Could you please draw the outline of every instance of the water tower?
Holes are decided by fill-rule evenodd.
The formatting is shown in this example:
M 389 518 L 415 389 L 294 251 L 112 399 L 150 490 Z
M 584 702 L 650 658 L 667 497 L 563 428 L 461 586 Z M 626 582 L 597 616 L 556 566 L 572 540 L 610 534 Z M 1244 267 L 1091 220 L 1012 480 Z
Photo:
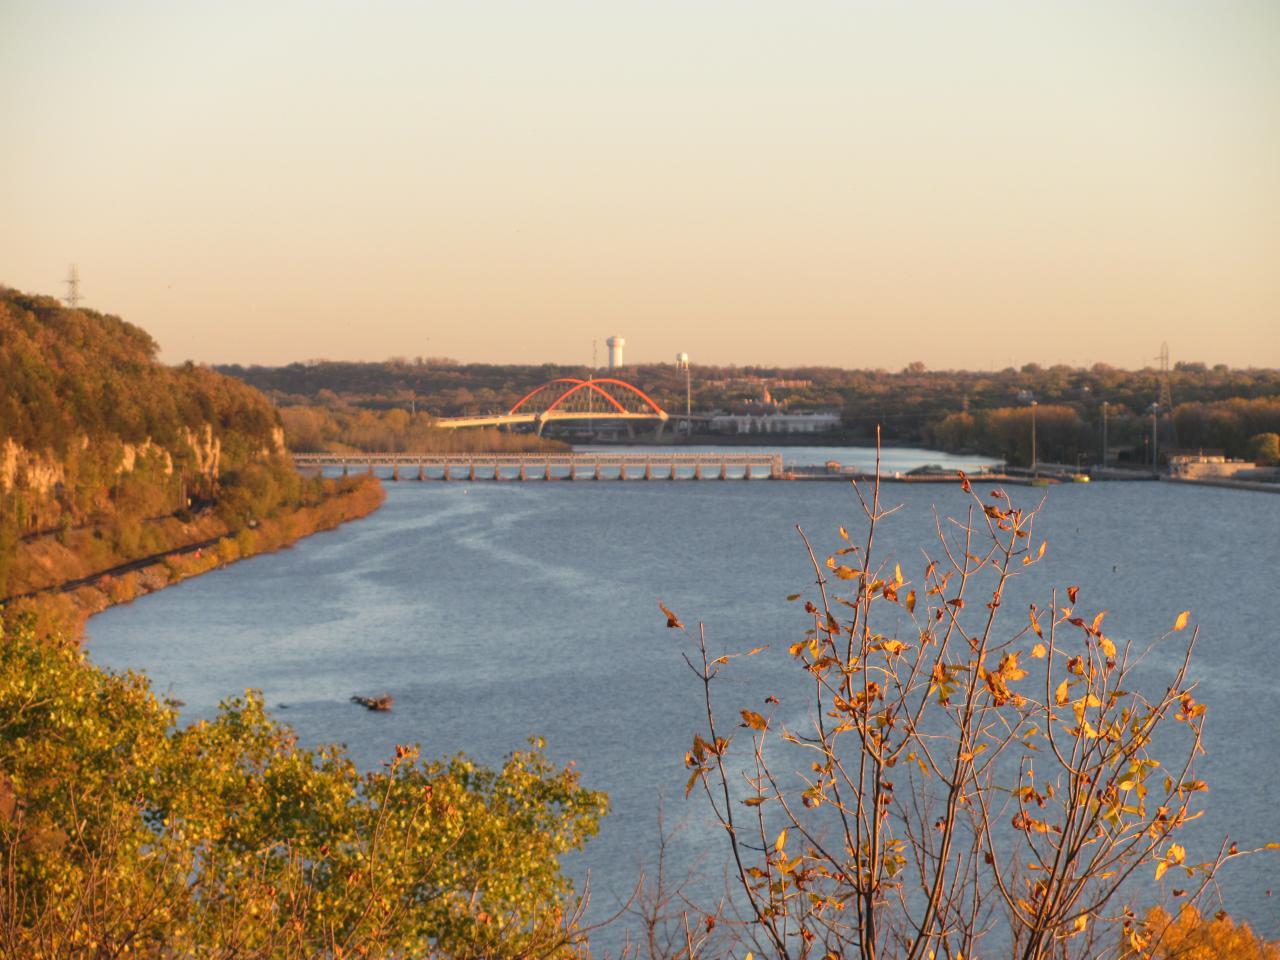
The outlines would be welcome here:
M 623 349 L 625 345 L 625 339 L 618 335 L 614 335 L 607 338 L 606 343 L 608 350 L 608 367 L 611 371 L 623 367 Z

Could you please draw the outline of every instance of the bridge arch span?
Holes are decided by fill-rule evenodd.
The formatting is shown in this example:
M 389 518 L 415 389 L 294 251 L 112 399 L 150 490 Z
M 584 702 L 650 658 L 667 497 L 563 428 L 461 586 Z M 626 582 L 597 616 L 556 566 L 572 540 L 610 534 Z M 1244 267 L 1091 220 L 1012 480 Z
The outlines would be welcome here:
M 634 385 L 615 378 L 604 378 L 585 380 L 578 378 L 558 378 L 534 389 L 519 400 L 509 411 L 509 416 L 523 412 L 530 413 L 552 414 L 563 410 L 562 417 L 570 412 L 565 407 L 567 402 L 579 395 L 600 397 L 616 412 L 625 416 L 647 415 L 662 420 L 668 419 L 668 415 L 655 400 Z M 535 401 L 540 397 L 552 400 L 540 411 L 534 409 L 541 405 Z M 623 400 L 632 401 L 639 409 L 629 409 Z

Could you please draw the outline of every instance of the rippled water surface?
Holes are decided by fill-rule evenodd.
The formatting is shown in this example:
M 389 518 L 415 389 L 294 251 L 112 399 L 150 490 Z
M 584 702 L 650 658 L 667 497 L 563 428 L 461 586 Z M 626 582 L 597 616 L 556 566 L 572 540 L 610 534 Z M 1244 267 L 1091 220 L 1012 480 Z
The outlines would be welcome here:
M 577 875 L 591 869 L 597 913 L 625 895 L 640 863 L 654 854 L 659 799 L 669 822 L 689 821 L 674 847 L 677 858 L 717 859 L 723 851 L 697 803 L 682 800 L 684 751 L 699 720 L 700 688 L 681 659 L 682 643 L 658 614 L 659 597 L 690 623 L 703 620 L 714 650 L 772 646 L 720 692 L 726 708 L 756 705 L 764 690 L 778 691 L 798 722 L 805 714 L 784 651 L 806 628 L 804 613 L 784 599 L 813 580 L 795 525 L 802 524 L 820 551 L 835 547 L 837 525 L 857 528 L 861 513 L 848 484 L 819 482 L 631 483 L 388 483 L 388 502 L 376 514 L 273 555 L 259 556 L 103 613 L 90 622 L 90 654 L 102 666 L 147 670 L 157 690 L 185 701 L 187 718 L 211 716 L 220 700 L 252 686 L 310 743 L 341 741 L 364 767 L 376 766 L 398 742 L 419 741 L 430 755 L 462 751 L 494 764 L 532 734 L 544 735 L 555 759 L 576 761 L 588 785 L 609 792 L 614 807 L 599 836 L 570 867 Z M 1209 855 L 1208 839 L 1227 830 L 1245 846 L 1280 839 L 1280 681 L 1273 604 L 1280 589 L 1280 495 L 1137 482 L 1063 485 L 1049 489 L 1037 533 L 1050 540 L 1045 562 L 1015 584 L 1006 599 L 1012 625 L 1031 600 L 1045 603 L 1050 585 L 1080 584 L 1082 609 L 1108 609 L 1107 632 L 1118 641 L 1154 639 L 1187 607 L 1201 628 L 1196 670 L 1209 708 L 1208 753 L 1200 772 L 1213 788 L 1191 855 Z M 967 509 L 967 499 L 954 486 L 886 484 L 885 500 L 905 506 L 881 527 L 879 547 L 909 575 L 919 576 L 921 549 L 933 543 L 936 518 Z M 1280 862 L 1275 857 L 1228 869 L 1222 884 L 1228 908 L 1269 936 L 1279 936 Z M 871 451 L 782 449 L 789 461 L 870 465 Z M 886 472 L 955 460 L 923 451 L 886 452 Z M 372 714 L 348 702 L 351 694 L 394 694 L 391 714 Z M 1175 658 L 1173 649 L 1154 657 L 1146 674 L 1155 693 Z M 1012 488 L 1018 501 L 1031 504 L 1047 491 Z

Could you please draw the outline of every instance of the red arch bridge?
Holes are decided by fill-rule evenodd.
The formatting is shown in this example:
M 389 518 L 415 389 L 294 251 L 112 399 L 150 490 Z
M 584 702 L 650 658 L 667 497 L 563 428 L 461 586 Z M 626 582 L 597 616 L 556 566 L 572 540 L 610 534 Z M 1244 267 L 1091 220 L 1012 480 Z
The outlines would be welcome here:
M 637 387 L 624 381 L 611 378 L 590 379 L 560 378 L 542 385 L 526 394 L 505 414 L 443 418 L 436 420 L 434 426 L 448 429 L 523 424 L 533 424 L 538 435 L 551 421 L 623 421 L 629 426 L 635 421 L 656 422 L 659 436 L 669 416 L 658 403 Z

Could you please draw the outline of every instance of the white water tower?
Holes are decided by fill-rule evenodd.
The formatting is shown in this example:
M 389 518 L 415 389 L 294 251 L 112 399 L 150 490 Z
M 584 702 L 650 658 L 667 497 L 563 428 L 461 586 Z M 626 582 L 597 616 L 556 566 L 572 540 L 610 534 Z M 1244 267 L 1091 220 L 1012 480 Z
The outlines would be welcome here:
M 606 344 L 608 348 L 608 367 L 611 371 L 623 367 L 623 349 L 625 345 L 625 339 L 617 334 L 606 338 Z

